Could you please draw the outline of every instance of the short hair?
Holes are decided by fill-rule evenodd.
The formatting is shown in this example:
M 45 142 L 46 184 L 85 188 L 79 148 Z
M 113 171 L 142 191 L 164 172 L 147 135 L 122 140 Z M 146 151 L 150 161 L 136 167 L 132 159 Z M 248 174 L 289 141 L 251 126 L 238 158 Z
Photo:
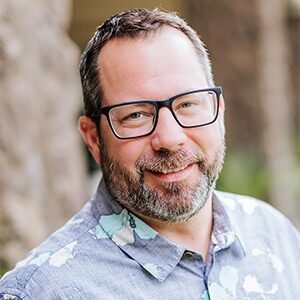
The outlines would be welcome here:
M 127 37 L 132 39 L 140 37 L 145 37 L 150 33 L 155 33 L 164 26 L 170 26 L 184 33 L 192 43 L 196 52 L 208 83 L 209 87 L 214 86 L 213 77 L 211 69 L 211 64 L 205 46 L 195 31 L 181 18 L 175 13 L 170 13 L 164 12 L 156 8 L 151 10 L 143 8 L 138 9 L 133 9 L 115 15 L 106 20 L 103 24 L 99 26 L 91 39 L 88 43 L 81 57 L 80 66 L 80 72 L 83 94 L 84 114 L 88 116 L 92 116 L 94 112 L 98 111 L 101 106 L 101 100 L 103 96 L 103 92 L 101 86 L 99 73 L 100 69 L 98 62 L 100 52 L 104 45 L 110 40 L 117 38 Z

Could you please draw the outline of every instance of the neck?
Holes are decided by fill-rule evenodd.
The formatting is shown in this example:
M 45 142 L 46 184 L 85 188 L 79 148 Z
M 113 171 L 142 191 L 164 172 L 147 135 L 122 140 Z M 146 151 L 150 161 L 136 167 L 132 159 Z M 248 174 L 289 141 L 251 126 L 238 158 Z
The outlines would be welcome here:
M 210 242 L 213 224 L 212 209 L 212 199 L 210 198 L 202 209 L 194 216 L 184 223 L 176 223 L 166 222 L 151 218 L 140 215 L 138 216 L 155 230 L 168 239 L 172 241 L 178 245 L 183 247 L 188 250 L 193 251 L 200 252 L 204 260 L 206 261 L 208 253 Z

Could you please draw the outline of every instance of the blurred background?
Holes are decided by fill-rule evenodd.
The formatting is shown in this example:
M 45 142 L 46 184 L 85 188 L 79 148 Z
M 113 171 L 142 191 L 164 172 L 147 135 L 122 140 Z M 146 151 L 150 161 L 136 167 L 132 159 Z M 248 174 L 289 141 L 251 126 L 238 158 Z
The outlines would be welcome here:
M 32 248 L 65 222 L 83 205 L 94 190 L 100 175 L 81 141 L 77 128 L 77 120 L 81 112 L 81 89 L 78 71 L 79 56 L 98 25 L 111 15 L 123 10 L 135 7 L 159 8 L 169 11 L 177 11 L 199 34 L 207 46 L 212 61 L 216 84 L 223 87 L 226 105 L 227 151 L 226 162 L 218 183 L 218 189 L 250 195 L 267 201 L 286 214 L 300 228 L 300 33 L 300 0 L 213 0 L 110 1 L 90 0 L 0 0 L 0 9 L 0 156 L 0 275 L 10 268 Z

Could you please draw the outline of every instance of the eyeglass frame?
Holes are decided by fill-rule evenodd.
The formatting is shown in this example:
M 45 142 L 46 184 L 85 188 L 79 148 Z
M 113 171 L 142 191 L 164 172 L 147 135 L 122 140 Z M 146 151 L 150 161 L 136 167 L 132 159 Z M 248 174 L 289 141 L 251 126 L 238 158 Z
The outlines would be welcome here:
M 89 116 L 93 121 L 99 130 L 100 115 L 105 115 L 111 129 L 113 133 L 118 139 L 125 140 L 138 138 L 147 136 L 152 134 L 155 130 L 157 125 L 159 114 L 159 110 L 163 107 L 167 107 L 171 112 L 178 125 L 184 128 L 194 128 L 201 127 L 209 125 L 213 123 L 217 120 L 219 113 L 219 107 L 220 97 L 222 93 L 222 89 L 221 86 L 203 89 L 199 89 L 181 93 L 164 100 L 146 100 L 134 101 L 126 102 L 100 108 L 99 110 L 89 115 Z M 153 124 L 153 128 L 148 133 L 141 135 L 130 137 L 122 137 L 118 135 L 114 128 L 109 116 L 109 113 L 111 109 L 132 104 L 136 104 L 137 103 L 145 103 L 151 104 L 155 107 L 156 111 L 155 118 Z M 215 116 L 213 120 L 209 122 L 200 125 L 196 125 L 190 126 L 182 125 L 178 119 L 172 107 L 173 102 L 178 98 L 188 94 L 191 94 L 199 92 L 210 92 L 208 91 L 214 92 L 217 97 L 217 107 Z

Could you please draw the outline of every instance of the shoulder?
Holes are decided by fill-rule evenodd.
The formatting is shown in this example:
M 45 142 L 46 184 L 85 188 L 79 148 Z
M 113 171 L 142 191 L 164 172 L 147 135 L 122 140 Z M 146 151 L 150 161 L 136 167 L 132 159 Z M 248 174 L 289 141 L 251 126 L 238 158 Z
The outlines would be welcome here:
M 279 211 L 270 205 L 264 202 L 251 197 L 238 195 L 229 193 L 217 192 L 216 194 L 227 214 L 234 232 L 244 249 L 245 257 L 241 270 L 251 273 L 247 278 L 253 280 L 260 280 L 260 282 L 266 282 L 271 278 L 273 282 L 277 281 L 276 286 L 284 293 L 291 294 L 296 296 L 297 292 L 295 288 L 299 286 L 300 270 L 300 233 L 287 217 L 286 217 Z
M 300 233 L 286 216 L 266 202 L 254 198 L 249 196 L 235 194 L 217 191 L 216 195 L 222 204 L 231 221 L 234 226 L 246 240 L 253 236 L 253 240 L 261 238 L 270 244 L 274 244 L 286 242 L 289 245 L 295 249 L 300 248 Z
M 86 205 L 79 213 L 42 243 L 28 254 L 26 258 L 18 263 L 15 268 L 3 276 L 0 281 L 0 300 L 36 299 L 40 299 L 40 295 L 44 295 L 44 299 L 54 299 L 58 298 L 59 289 L 64 287 L 64 277 L 67 281 L 67 277 L 74 276 L 70 271 L 84 259 L 84 250 L 87 244 L 91 247 L 95 240 L 94 235 L 89 232 L 96 226 L 97 222 L 94 218 L 89 209 L 89 205 Z
M 246 195 L 242 195 L 225 192 L 215 191 L 216 195 L 223 205 L 226 211 L 232 216 L 238 217 L 240 216 L 244 218 L 248 216 L 257 217 L 266 217 L 265 221 L 269 219 L 272 221 L 276 220 L 285 223 L 290 221 L 280 212 L 275 208 L 266 202 L 260 200 Z

